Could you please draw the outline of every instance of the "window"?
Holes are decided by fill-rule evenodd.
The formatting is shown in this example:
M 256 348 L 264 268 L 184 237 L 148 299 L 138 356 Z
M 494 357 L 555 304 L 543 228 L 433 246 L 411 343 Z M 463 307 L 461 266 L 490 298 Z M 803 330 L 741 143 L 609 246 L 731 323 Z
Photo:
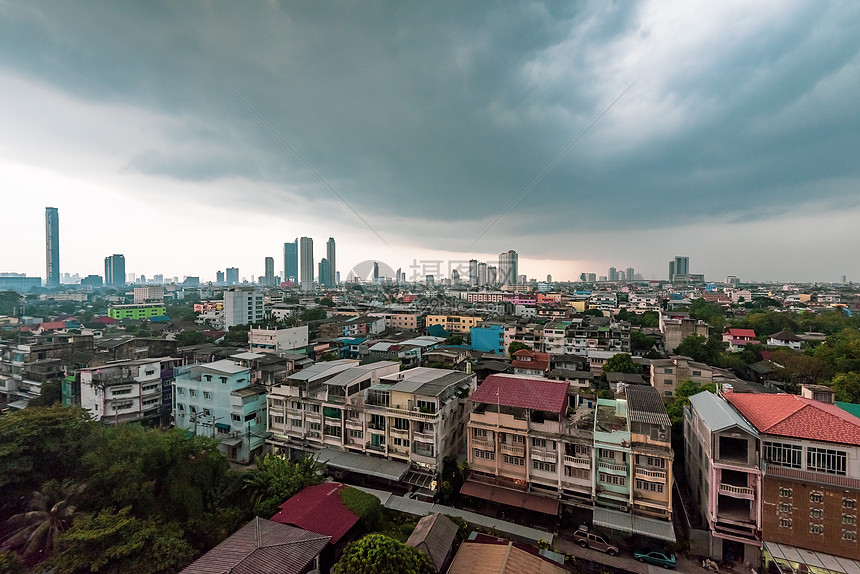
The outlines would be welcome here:
M 334 425 L 324 425 L 323 431 L 325 435 L 341 437 L 342 430 L 340 426 Z
M 842 507 L 845 508 L 852 509 L 856 508 L 856 499 L 850 498 L 843 498 L 842 501 Z
M 673 394 L 671 390 L 665 390 L 664 393 L 665 396 L 669 396 L 669 397 L 673 396 Z
M 475 459 L 479 459 L 494 460 L 495 458 L 495 453 L 492 451 L 486 451 L 478 449 L 474 449 L 473 453 Z
M 809 529 L 810 533 L 813 534 L 822 535 L 824 531 L 824 526 L 821 524 L 810 524 Z
M 239 414 L 233 413 L 231 415 L 231 420 L 235 422 L 241 422 L 241 417 Z
M 692 372 L 692 376 L 701 376 L 701 374 L 702 374 L 700 370 L 693 370 Z
M 197 409 L 196 406 L 190 404 L 189 409 L 192 414 L 196 414 L 197 413 Z
M 504 463 L 519 466 L 525 466 L 525 461 L 524 457 L 517 457 L 508 455 L 504 455 Z
M 272 406 L 281 407 L 284 405 L 284 401 L 281 399 L 270 399 L 271 403 Z
M 792 512 L 793 508 L 791 504 L 786 503 L 782 502 L 784 503 L 779 503 L 778 508 L 779 511 L 788 513 Z
M 664 368 L 664 371 L 662 371 L 666 374 L 674 374 L 673 368 Z
M 781 497 L 790 498 L 792 495 L 792 489 L 790 488 L 781 487 L 779 490 L 779 496 Z
M 664 379 L 664 385 L 669 386 L 673 385 L 674 383 L 673 379 Z
M 177 387 L 177 394 L 181 396 L 184 396 L 185 392 L 185 389 L 181 387 Z
M 210 382 L 211 382 L 212 378 L 212 375 L 206 374 L 208 375 L 204 375 L 204 377 L 205 381 Z
M 511 442 L 513 444 L 524 444 L 525 440 L 524 441 L 525 437 L 523 435 L 519 435 L 513 434 L 514 435 L 510 435 L 512 439 Z
M 810 510 L 810 518 L 816 519 L 820 519 L 822 518 L 824 513 L 823 509 L 819 508 L 813 508 L 811 509 Z
M 290 419 L 291 425 L 293 427 L 300 427 L 302 426 L 302 422 L 301 419 Z
M 203 398 L 206 400 L 210 400 L 212 399 L 211 392 L 205 391 L 203 393 Z
M 359 438 L 359 439 L 363 438 L 363 431 L 359 430 L 350 430 L 348 435 L 352 438 Z
M 227 378 L 226 376 L 223 376 L 219 377 L 219 379 L 222 384 L 226 384 L 227 382 Z
M 206 408 L 204 408 L 203 411 L 203 416 L 207 417 L 211 416 L 211 414 L 210 409 Z
M 626 477 L 600 472 L 599 475 L 599 480 L 602 482 L 619 486 L 626 486 Z
M 556 472 L 556 463 L 546 462 L 535 460 L 533 460 L 533 469 L 538 470 L 549 472 Z
M 484 429 L 477 428 L 473 429 L 473 434 L 475 438 L 484 439 L 488 438 L 487 437 L 487 430 L 485 429 Z
M 197 394 L 197 391 L 194 389 L 189 389 L 189 393 L 190 397 L 195 398 L 196 398 Z
M 540 438 L 532 438 L 532 446 L 534 447 L 538 447 L 545 448 L 546 446 L 546 439 Z
M 662 494 L 664 491 L 664 484 L 660 483 L 652 482 L 639 479 L 636 479 L 635 484 L 636 489 L 644 491 L 656 492 Z
M 665 469 L 666 460 L 662 458 L 658 457 L 647 456 L 647 466 L 654 468 Z
M 843 530 L 842 533 L 842 539 L 848 541 L 855 541 L 856 539 L 856 532 L 852 530 Z
M 791 528 L 792 523 L 791 519 L 787 518 L 780 518 L 778 522 L 780 528 Z
M 615 456 L 615 454 L 613 450 L 600 448 L 598 454 L 599 458 L 603 458 L 610 459 L 614 460 Z
M 764 442 L 764 457 L 770 464 L 798 469 L 802 468 L 802 447 L 799 446 L 773 442 Z
M 180 403 L 177 403 L 177 407 L 179 411 L 184 412 L 185 410 L 185 405 Z
M 123 389 L 112 389 L 112 394 L 113 396 L 122 395 L 126 395 L 131 394 L 131 388 L 127 388 Z
M 291 401 L 290 407 L 294 410 L 302 410 L 302 403 L 298 401 Z
M 311 412 L 315 413 L 319 413 L 320 411 L 320 405 L 318 404 L 311 404 L 310 407 Z
M 844 524 L 851 525 L 856 524 L 856 516 L 851 514 L 843 514 L 842 517 L 842 523 Z
M 591 479 L 590 469 L 574 468 L 565 466 L 564 471 L 565 476 L 573 478 L 584 479 Z
M 321 430 L 321 423 L 316 422 L 312 422 L 308 424 L 308 428 L 313 431 L 317 431 Z
M 815 491 L 810 494 L 810 502 L 815 503 L 823 503 L 824 499 L 823 495 L 824 494 L 819 491 Z
M 847 463 L 847 455 L 845 451 L 809 447 L 807 450 L 807 470 L 829 474 L 846 475 Z

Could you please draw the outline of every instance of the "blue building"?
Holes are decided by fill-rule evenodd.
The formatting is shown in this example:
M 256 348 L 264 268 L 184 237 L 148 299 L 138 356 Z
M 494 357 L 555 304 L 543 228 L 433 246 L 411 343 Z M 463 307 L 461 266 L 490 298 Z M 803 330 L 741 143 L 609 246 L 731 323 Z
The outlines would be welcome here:
M 497 354 L 502 356 L 506 355 L 504 331 L 504 326 L 500 324 L 485 323 L 480 326 L 470 328 L 471 347 L 475 350 Z
M 233 461 L 247 464 L 262 449 L 266 436 L 267 413 L 266 388 L 261 385 L 252 385 L 251 369 L 232 359 L 226 359 L 208 363 L 175 369 L 173 416 L 176 426 L 199 436 L 207 436 L 220 439 L 222 452 Z

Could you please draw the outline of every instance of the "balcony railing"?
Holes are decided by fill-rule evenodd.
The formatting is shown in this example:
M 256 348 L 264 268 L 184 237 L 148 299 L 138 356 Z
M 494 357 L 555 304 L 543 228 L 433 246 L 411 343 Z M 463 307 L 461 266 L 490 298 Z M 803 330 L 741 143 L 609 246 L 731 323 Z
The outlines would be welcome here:
M 666 478 L 666 471 L 661 470 L 642 468 L 637 467 L 635 471 L 636 476 L 665 480 Z
M 491 451 L 495 450 L 495 446 L 493 443 L 483 440 L 473 438 L 472 443 L 472 447 L 487 451 Z M 414 433 L 414 438 L 418 439 L 418 435 L 424 433 Z
M 719 486 L 719 490 L 721 493 L 742 495 L 747 496 L 753 496 L 755 493 L 754 488 L 738 486 L 722 483 Z
M 622 472 L 627 473 L 627 466 L 623 464 L 616 464 L 603 461 L 598 461 L 598 467 L 603 470 L 615 471 L 616 472 Z
M 524 446 L 511 445 L 507 444 L 502 444 L 500 448 L 501 452 L 509 455 L 520 456 L 524 456 L 525 452 Z
M 550 451 L 538 449 L 533 448 L 530 453 L 531 458 L 539 460 L 552 462 L 556 462 L 558 457 L 557 453 L 554 451 Z
M 591 462 L 590 458 L 586 458 L 566 455 L 564 458 L 564 462 L 569 466 L 579 467 L 584 468 L 591 468 Z

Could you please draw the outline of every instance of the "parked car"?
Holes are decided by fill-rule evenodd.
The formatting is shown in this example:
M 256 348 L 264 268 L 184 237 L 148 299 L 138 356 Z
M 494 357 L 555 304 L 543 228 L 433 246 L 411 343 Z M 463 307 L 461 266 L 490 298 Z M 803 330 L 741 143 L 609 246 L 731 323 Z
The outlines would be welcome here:
M 676 559 L 675 555 L 662 549 L 647 548 L 634 553 L 634 558 L 641 562 L 661 566 L 665 568 L 674 568 L 676 565 Z
M 579 527 L 573 536 L 580 546 L 584 548 L 589 548 L 601 551 L 611 556 L 618 554 L 618 548 L 612 544 L 607 536 L 591 531 L 584 525 Z

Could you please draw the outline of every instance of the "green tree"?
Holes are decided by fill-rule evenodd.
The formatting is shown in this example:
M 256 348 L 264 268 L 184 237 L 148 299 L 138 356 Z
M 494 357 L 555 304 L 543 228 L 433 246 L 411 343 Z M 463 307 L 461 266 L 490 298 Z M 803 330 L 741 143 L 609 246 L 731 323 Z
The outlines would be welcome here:
M 524 343 L 520 341 L 514 341 L 509 344 L 508 351 L 509 356 L 512 358 L 517 351 L 524 349 L 530 349 L 530 347 Z
M 631 350 L 635 351 L 646 352 L 653 348 L 656 342 L 654 338 L 646 335 L 638 330 L 631 330 L 630 335 Z
M 175 336 L 178 346 L 189 346 L 203 343 L 206 339 L 202 331 L 194 330 L 183 330 Z
M 7 574 L 27 574 L 28 570 L 27 566 L 19 556 L 13 552 L 0 552 L 0 573 Z
M 691 380 L 687 380 L 676 387 L 674 400 L 670 402 L 666 405 L 667 412 L 673 425 L 680 424 L 683 419 L 683 408 L 690 403 L 689 398 L 691 396 L 706 391 L 716 393 L 716 385 L 712 383 L 701 385 Z M 673 436 L 678 433 L 673 429 Z
M 585 316 L 599 317 L 603 317 L 604 315 L 602 311 L 598 309 L 586 309 L 581 313 Z
M 61 533 L 69 527 L 78 513 L 74 500 L 85 487 L 67 479 L 62 482 L 51 480 L 44 484 L 41 489 L 33 492 L 28 505 L 28 510 L 13 516 L 7 520 L 7 525 L 14 529 L 12 533 L 4 542 L 3 548 L 18 549 L 27 560 L 38 562 L 48 556 L 55 545 Z
M 316 299 L 316 303 L 323 306 L 331 308 L 335 307 L 335 304 L 331 299 L 323 297 L 324 298 L 320 298 Z
M 133 516 L 130 508 L 126 507 L 119 510 L 108 508 L 81 518 L 61 537 L 58 549 L 46 563 L 46 569 L 56 574 L 83 574 L 91 572 L 134 574 L 171 574 L 180 570 L 194 559 L 195 552 L 185 539 L 182 529 L 175 523 L 163 523 L 156 519 L 141 520 Z
M 824 342 L 815 348 L 813 355 L 824 362 L 836 373 L 860 372 L 860 329 L 846 327 L 837 333 L 829 336 Z
M 626 353 L 618 353 L 609 358 L 603 366 L 603 373 L 616 372 L 634 374 L 640 374 L 640 369 L 637 363 L 632 358 L 630 354 Z
M 308 485 L 319 484 L 323 478 L 324 465 L 308 454 L 294 463 L 282 456 L 273 454 L 267 454 L 256 459 L 256 467 L 246 473 L 244 481 L 246 491 L 250 496 L 250 501 L 255 515 L 268 518 L 276 513 L 279 505 Z
M 30 400 L 28 404 L 28 408 L 37 407 L 50 406 L 62 403 L 62 383 L 61 379 L 53 379 L 43 383 L 40 390 L 40 395 Z
M 780 381 L 795 389 L 804 384 L 816 384 L 824 381 L 832 375 L 833 371 L 828 364 L 816 355 L 810 355 L 789 349 L 782 348 L 772 352 L 770 360 L 780 367 L 772 376 L 774 380 Z
M 464 345 L 464 340 L 462 336 L 456 334 L 452 335 L 445 340 L 446 345 Z
M 327 312 L 325 308 L 321 307 L 313 307 L 315 308 L 306 309 L 302 311 L 299 317 L 301 321 L 306 321 L 304 322 L 322 320 L 327 317 Z
M 14 315 L 16 307 L 17 307 L 21 298 L 19 294 L 13 291 L 0 291 L 0 314 L 5 315 Z
M 674 349 L 674 354 L 686 356 L 696 361 L 705 363 L 709 365 L 717 365 L 724 348 L 722 341 L 715 337 L 707 337 L 700 335 L 689 335 L 683 339 L 680 345 Z
M 836 400 L 854 403 L 860 403 L 860 373 L 839 373 L 828 383 L 836 393 Z
M 435 568 L 429 558 L 418 550 L 382 534 L 369 534 L 363 538 L 348 545 L 342 557 L 334 566 L 333 574 L 435 574 Z

